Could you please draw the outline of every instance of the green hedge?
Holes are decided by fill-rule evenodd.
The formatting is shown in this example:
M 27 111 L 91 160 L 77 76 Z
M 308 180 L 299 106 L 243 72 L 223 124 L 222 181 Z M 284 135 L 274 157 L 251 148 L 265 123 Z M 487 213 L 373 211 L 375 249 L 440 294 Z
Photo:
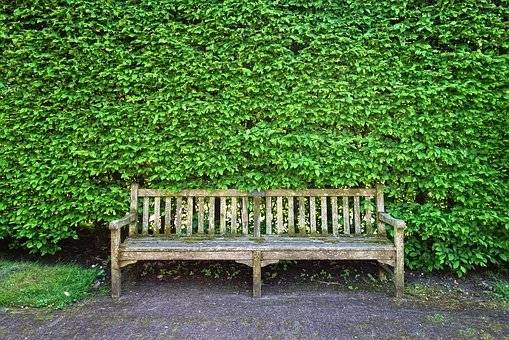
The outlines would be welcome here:
M 407 264 L 410 268 L 451 269 L 461 274 L 472 268 L 489 264 L 507 265 L 509 254 L 508 101 L 509 76 L 507 0 L 422 1 L 298 0 L 247 1 L 123 0 L 51 1 L 5 1 L 0 4 L 0 144 L 0 236 L 34 252 L 54 253 L 62 239 L 75 237 L 77 228 L 92 224 L 100 225 L 128 209 L 128 184 L 134 180 L 153 187 L 178 188 L 283 188 L 365 186 L 380 181 L 388 186 L 389 211 L 408 221 Z

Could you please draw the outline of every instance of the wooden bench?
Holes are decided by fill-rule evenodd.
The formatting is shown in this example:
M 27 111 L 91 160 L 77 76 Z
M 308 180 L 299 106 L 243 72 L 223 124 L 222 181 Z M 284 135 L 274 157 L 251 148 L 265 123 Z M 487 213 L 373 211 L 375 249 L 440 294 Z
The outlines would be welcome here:
M 243 192 L 235 190 L 208 191 L 204 190 L 186 190 L 179 192 L 170 192 L 162 190 L 142 189 L 135 183 L 131 188 L 130 212 L 123 218 L 110 223 L 111 235 L 111 267 L 112 297 L 119 297 L 121 288 L 121 268 L 141 260 L 231 260 L 252 266 L 253 276 L 253 297 L 261 296 L 261 267 L 283 260 L 376 260 L 382 264 L 394 267 L 396 296 L 402 297 L 404 284 L 404 236 L 405 222 L 394 218 L 384 212 L 384 199 L 382 187 L 359 189 L 270 190 L 262 192 Z M 394 243 L 386 238 L 386 225 L 394 227 Z

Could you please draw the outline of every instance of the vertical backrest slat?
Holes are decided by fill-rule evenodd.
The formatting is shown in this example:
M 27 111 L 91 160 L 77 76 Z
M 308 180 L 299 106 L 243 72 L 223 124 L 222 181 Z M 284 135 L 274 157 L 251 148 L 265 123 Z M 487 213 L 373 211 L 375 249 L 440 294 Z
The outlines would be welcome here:
M 260 200 L 261 200 L 259 196 L 257 196 L 253 198 L 253 211 L 254 231 L 254 237 L 257 238 L 261 237 L 260 226 Z
M 311 197 L 313 196 L 309 197 L 309 208 L 310 228 L 310 233 L 312 234 L 316 234 L 316 214 L 315 197 Z
M 360 198 L 357 196 L 355 196 L 354 199 L 354 220 L 355 230 L 355 234 L 361 234 L 361 228 L 360 209 Z
M 208 220 L 208 234 L 210 235 L 214 235 L 215 233 L 215 197 L 209 197 L 209 204 L 208 215 L 209 213 Z
M 278 196 L 276 200 L 276 210 L 277 220 L 277 229 L 276 233 L 278 234 L 282 234 L 283 232 L 283 198 L 280 196 Z
M 248 209 L 248 198 L 246 197 L 242 197 L 242 207 L 241 216 L 242 230 L 242 234 L 245 236 L 249 235 L 248 234 Z
M 327 198 L 328 197 L 325 196 L 321 197 L 321 201 L 320 205 L 321 209 L 321 231 L 323 235 L 327 235 L 328 234 L 327 217 Z
M 130 223 L 129 228 L 129 235 L 132 236 L 137 234 L 137 230 L 138 212 L 137 213 L 138 205 L 138 185 L 139 184 L 135 183 L 131 185 L 130 198 L 130 213 L 135 215 L 137 217 L 134 221 Z
M 272 234 L 272 218 L 273 220 L 272 211 L 272 197 L 268 196 L 266 198 L 266 234 L 268 235 Z
M 176 200 L 176 207 L 175 220 L 174 224 L 175 226 L 176 234 L 179 235 L 181 231 L 182 211 L 182 199 L 181 197 L 177 197 Z
M 350 228 L 349 209 L 349 198 L 345 196 L 344 198 L 343 196 L 343 216 L 344 230 L 344 234 L 348 235 L 349 233 L 350 235 Z
M 237 232 L 237 197 L 232 197 L 231 200 L 231 234 L 235 235 Z
M 368 208 L 367 208 L 365 216 L 366 226 L 366 234 L 371 235 L 373 234 L 372 218 L 371 205 L 371 197 L 367 197 L 366 199 Z
M 378 213 L 380 213 L 385 212 L 384 207 L 384 203 L 383 186 L 377 183 L 376 188 L 376 217 L 378 230 L 378 234 L 381 236 L 386 236 L 386 232 L 384 223 L 379 220 Z
M 291 235 L 295 234 L 294 211 L 294 199 L 292 196 L 288 196 L 287 198 L 288 204 L 288 234 Z
M 148 234 L 149 214 L 149 197 L 144 197 L 143 204 L 143 216 L 142 233 L 143 235 L 147 235 Z
M 200 234 L 203 234 L 204 232 L 204 201 L 203 197 L 198 197 L 198 203 L 197 201 L 198 211 L 198 231 L 196 231 Z
M 337 197 L 331 197 L 332 220 L 332 230 L 333 236 L 338 236 L 338 214 Z
M 192 235 L 193 219 L 193 213 L 194 209 L 193 198 L 194 197 L 190 196 L 187 199 L 187 236 L 191 236 Z
M 155 197 L 154 200 L 154 215 L 153 234 L 155 235 L 159 235 L 161 230 L 161 223 L 160 204 L 160 197 Z
M 166 197 L 165 200 L 165 221 L 164 232 L 167 236 L 171 234 L 171 199 L 170 197 Z
M 299 200 L 299 210 L 298 208 L 299 218 L 298 224 L 299 232 L 300 234 L 304 234 L 306 233 L 305 220 L 305 197 L 301 196 L 300 196 L 298 200 Z
M 226 197 L 220 197 L 220 234 L 223 235 L 226 233 Z

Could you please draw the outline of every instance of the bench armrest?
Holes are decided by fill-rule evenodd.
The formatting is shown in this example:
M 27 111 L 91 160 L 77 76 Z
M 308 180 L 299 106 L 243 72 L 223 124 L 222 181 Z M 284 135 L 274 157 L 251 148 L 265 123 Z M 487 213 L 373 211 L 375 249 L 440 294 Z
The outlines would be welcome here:
M 380 221 L 381 221 L 396 228 L 397 229 L 404 229 L 406 228 L 406 224 L 405 221 L 398 219 L 397 219 L 393 217 L 387 213 L 379 213 L 379 217 Z
M 109 223 L 109 229 L 112 230 L 117 230 L 124 226 L 125 226 L 136 220 L 136 215 L 133 213 L 127 213 L 123 218 L 115 220 Z

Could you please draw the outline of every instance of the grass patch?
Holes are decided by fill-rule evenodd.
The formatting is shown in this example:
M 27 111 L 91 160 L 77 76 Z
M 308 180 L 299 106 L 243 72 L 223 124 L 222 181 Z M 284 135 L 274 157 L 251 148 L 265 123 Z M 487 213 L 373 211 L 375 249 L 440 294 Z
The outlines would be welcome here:
M 84 268 L 77 265 L 70 264 L 44 265 L 33 262 L 21 262 L 4 260 L 0 260 L 0 306 L 9 307 L 42 307 L 61 308 L 82 299 L 90 294 L 92 285 L 103 273 L 101 269 L 95 268 Z
M 497 280 L 494 284 L 492 290 L 493 295 L 498 298 L 509 302 L 509 282 L 507 281 Z

